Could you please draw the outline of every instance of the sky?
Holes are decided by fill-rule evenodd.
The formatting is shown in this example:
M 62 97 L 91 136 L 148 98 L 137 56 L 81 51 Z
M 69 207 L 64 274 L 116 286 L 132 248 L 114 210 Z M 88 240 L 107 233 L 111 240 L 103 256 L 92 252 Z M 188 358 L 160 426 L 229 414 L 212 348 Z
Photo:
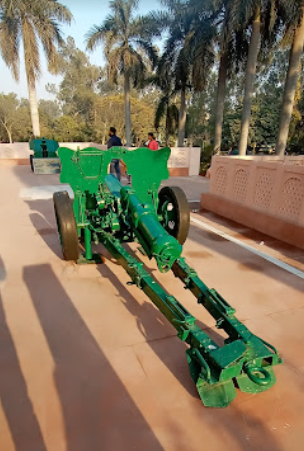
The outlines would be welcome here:
M 92 26 L 101 24 L 110 11 L 109 8 L 109 0 L 60 0 L 62 4 L 68 7 L 72 13 L 74 18 L 70 26 L 62 26 L 62 30 L 64 38 L 71 36 L 75 39 L 76 46 L 85 52 L 85 35 Z M 21 48 L 20 57 L 20 82 L 15 82 L 10 71 L 9 71 L 0 56 L 1 84 L 0 91 L 5 93 L 14 92 L 20 97 L 28 98 L 28 95 L 23 56 L 23 52 Z M 48 73 L 45 59 L 41 52 L 41 58 L 42 74 L 40 78 L 37 82 L 37 93 L 38 99 L 49 99 L 53 96 L 45 91 L 45 86 L 48 83 L 60 84 L 60 76 L 54 76 Z M 145 14 L 152 10 L 161 8 L 158 0 L 139 0 L 139 14 Z M 99 66 L 104 64 L 103 50 L 101 46 L 93 52 L 88 54 L 92 63 Z

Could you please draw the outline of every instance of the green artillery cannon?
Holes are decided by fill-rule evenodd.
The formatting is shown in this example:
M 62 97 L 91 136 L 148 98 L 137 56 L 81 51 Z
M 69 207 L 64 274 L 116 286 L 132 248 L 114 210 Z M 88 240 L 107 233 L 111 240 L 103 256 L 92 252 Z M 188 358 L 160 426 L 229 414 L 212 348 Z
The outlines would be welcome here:
M 30 150 L 34 150 L 34 154 L 30 154 L 30 160 L 31 170 L 36 173 L 41 174 L 47 174 L 60 173 L 60 160 L 57 155 L 57 150 L 59 146 L 58 142 L 54 140 L 50 140 L 43 138 L 39 139 L 33 139 L 30 143 Z
M 229 405 L 236 395 L 236 387 L 246 393 L 257 393 L 269 389 L 275 382 L 273 366 L 282 362 L 274 347 L 252 333 L 235 316 L 235 310 L 213 289 L 209 289 L 182 257 L 182 246 L 188 235 L 190 217 L 187 199 L 180 188 L 164 187 L 158 192 L 161 181 L 169 177 L 167 163 L 170 153 L 169 147 L 155 153 L 145 148 L 130 151 L 122 148 L 113 148 L 107 151 L 90 148 L 75 152 L 61 147 L 58 152 L 62 165 L 61 182 L 69 183 L 74 193 L 73 204 L 66 191 L 54 193 L 54 206 L 64 258 L 68 260 L 88 263 L 101 261 L 100 255 L 92 253 L 92 242 L 101 243 L 127 272 L 132 282 L 146 294 L 176 329 L 178 337 L 188 345 L 186 353 L 191 375 L 202 401 L 206 406 L 221 407 Z M 144 268 L 142 263 L 127 251 L 122 244 L 137 241 L 149 259 L 155 259 L 161 272 L 171 271 L 197 299 L 216 321 L 216 328 L 224 330 L 228 337 L 222 345 L 211 339 L 208 334 L 196 324 L 196 320 L 174 296 L 168 294 Z M 111 159 L 120 159 L 124 161 L 132 178 L 132 187 L 123 185 L 113 176 L 107 174 Z M 85 252 L 81 256 L 79 251 L 79 240 L 83 241 Z

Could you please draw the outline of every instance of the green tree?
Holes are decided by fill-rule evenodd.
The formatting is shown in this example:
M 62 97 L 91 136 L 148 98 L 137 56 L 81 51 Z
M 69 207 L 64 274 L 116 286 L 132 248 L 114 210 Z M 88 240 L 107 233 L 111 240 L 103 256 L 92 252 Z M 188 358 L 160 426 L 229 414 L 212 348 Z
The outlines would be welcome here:
M 93 27 L 87 35 L 87 45 L 88 49 L 92 50 L 102 41 L 105 46 L 105 54 L 108 64 L 108 72 L 109 80 L 114 83 L 116 82 L 119 74 L 123 74 L 124 78 L 125 114 L 125 124 L 127 145 L 131 146 L 131 110 L 130 101 L 131 79 L 138 85 L 143 82 L 146 71 L 145 56 L 149 57 L 151 61 L 155 61 L 155 52 L 151 42 L 152 35 L 158 35 L 160 31 L 156 24 L 147 17 L 133 16 L 138 6 L 138 0 L 112 0 L 110 3 L 112 14 L 108 16 L 102 25 Z
M 276 155 L 284 155 L 287 143 L 291 119 L 293 111 L 298 79 L 301 68 L 301 61 L 303 53 L 304 43 L 304 2 L 300 0 L 290 1 L 291 10 L 289 16 L 289 22 L 287 28 L 287 37 L 291 38 L 292 42 L 290 53 L 289 65 L 285 83 L 285 86 L 283 100 L 280 117 L 279 129 L 276 144 Z
M 103 96 L 96 99 L 94 107 L 94 111 L 96 112 L 96 118 L 94 124 L 94 133 L 98 142 L 105 144 L 109 138 L 108 135 L 110 125 L 112 127 L 114 123 L 117 130 L 118 135 L 124 143 L 125 141 L 124 112 L 124 96 L 121 94 L 115 94 L 113 95 Z
M 15 140 L 15 141 L 22 140 L 28 140 L 30 135 L 30 122 L 29 105 L 22 98 L 21 102 L 14 93 L 10 93 L 6 95 L 2 93 L 0 95 L 0 117 L 1 135 L 2 139 L 11 143 Z
M 249 143 L 252 145 L 257 142 L 257 145 L 275 145 L 279 124 L 280 106 L 282 99 L 285 76 L 288 66 L 288 53 L 279 49 L 274 54 L 272 60 L 268 61 L 264 68 L 259 72 L 255 86 L 256 95 L 253 100 L 252 109 L 252 114 L 249 138 Z
M 183 147 L 184 145 L 186 121 L 187 116 L 186 107 L 186 100 L 187 88 L 190 87 L 190 75 L 192 66 L 191 61 L 191 54 L 186 46 L 186 39 L 191 29 L 191 25 L 194 18 L 193 14 L 189 10 L 189 2 L 181 0 L 163 0 L 163 4 L 168 8 L 168 12 L 165 18 L 164 22 L 167 27 L 168 36 L 163 54 L 159 62 L 158 73 L 163 72 L 162 76 L 166 77 L 168 66 L 171 66 L 171 72 L 175 86 L 171 93 L 180 92 L 180 103 L 178 123 L 178 146 Z M 174 106 L 170 107 L 167 102 L 166 109 L 168 113 L 167 123 L 170 124 L 170 115 L 175 120 Z M 159 106 L 163 109 L 166 102 L 165 97 Z M 156 20 L 161 20 L 161 13 Z
M 30 112 L 30 107 L 28 99 L 21 99 L 19 103 L 19 107 L 17 109 L 15 118 L 16 120 L 15 124 L 13 128 L 13 135 L 15 141 L 24 142 L 29 140 L 31 136 L 32 132 Z
M 87 133 L 87 128 L 85 123 L 83 121 L 82 123 L 70 116 L 62 115 L 54 121 L 53 134 L 53 138 L 59 142 L 80 142 L 87 141 L 88 138 Z
M 205 147 L 206 143 L 208 146 L 211 142 L 214 130 L 214 118 L 215 108 L 216 88 L 217 74 L 211 70 L 206 81 L 205 89 L 201 92 L 193 93 L 188 112 L 186 128 L 188 137 L 193 145 Z
M 216 32 L 215 43 L 218 50 L 218 72 L 216 98 L 214 132 L 214 153 L 220 153 L 222 142 L 224 113 L 227 84 L 227 79 L 244 67 L 248 50 L 246 35 L 246 29 L 236 27 L 232 20 L 232 13 L 233 3 L 229 0 L 221 0 L 218 2 L 214 2 L 216 17 L 215 24 Z
M 282 24 L 286 19 L 286 12 L 285 7 L 288 2 L 284 0 L 259 0 L 255 2 L 251 0 L 233 0 L 233 18 L 232 22 L 235 27 L 248 29 L 250 33 L 250 41 L 247 62 L 242 116 L 241 129 L 239 141 L 239 155 L 245 155 L 247 147 L 250 124 L 251 110 L 257 67 L 258 57 L 261 45 L 268 53 L 280 35 Z
M 176 104 L 176 94 L 174 73 L 174 69 L 167 58 L 163 58 L 157 68 L 156 74 L 153 80 L 154 85 L 159 89 L 160 95 L 155 112 L 154 125 L 158 132 L 163 121 L 165 122 L 165 144 L 169 146 L 169 140 L 170 136 L 175 135 L 178 129 L 179 121 L 179 110 Z
M 122 141 L 125 142 L 124 114 L 124 98 L 123 94 L 115 94 L 104 97 L 99 97 L 96 101 L 95 107 L 96 115 L 94 126 L 94 134 L 96 140 L 105 144 L 108 139 L 108 131 L 110 126 L 114 124 L 117 130 L 117 134 L 121 137 Z M 147 136 L 151 129 L 151 123 L 153 123 L 154 115 L 154 106 L 144 97 L 138 98 L 134 96 L 131 96 L 132 106 L 132 132 L 133 140 L 138 146 L 147 140 Z
M 6 95 L 1 92 L 0 99 L 0 122 L 6 133 L 8 139 L 11 144 L 13 141 L 13 128 L 16 122 L 16 113 L 19 102 L 16 95 L 12 93 Z
M 211 1 L 202 2 L 199 0 L 163 0 L 162 2 L 168 9 L 167 17 L 160 13 L 160 19 L 167 27 L 167 31 L 169 36 L 166 42 L 165 49 L 161 59 L 159 65 L 164 65 L 166 71 L 169 64 L 173 67 L 172 74 L 174 78 L 175 87 L 174 88 L 176 93 L 180 93 L 178 129 L 178 145 L 183 147 L 184 143 L 187 115 L 186 106 L 187 92 L 187 88 L 194 88 L 195 93 L 204 90 L 208 74 L 213 67 L 215 56 L 215 51 L 214 42 L 216 31 L 215 21 L 216 19 L 216 9 Z
M 61 113 L 59 105 L 57 100 L 45 100 L 41 99 L 39 103 L 39 111 L 41 131 L 41 136 L 51 139 L 53 138 L 53 131 L 55 120 L 59 117 Z
M 56 0 L 17 0 L 13 1 L 9 0 L 1 0 L 0 5 L 0 51 L 4 61 L 12 71 L 15 78 L 18 79 L 19 73 L 19 54 L 21 40 L 24 48 L 25 65 L 29 94 L 31 117 L 34 136 L 40 136 L 40 130 L 38 109 L 36 93 L 36 81 L 41 73 L 39 44 L 41 44 L 47 59 L 50 71 L 56 71 L 57 50 L 57 46 L 62 43 L 62 37 L 58 23 L 70 23 L 72 16 L 69 10 Z
M 239 143 L 239 155 L 246 155 L 250 123 L 251 111 L 253 92 L 253 88 L 255 80 L 258 55 L 260 47 L 261 19 L 261 6 L 260 1 L 256 2 L 250 2 L 250 0 L 248 2 L 245 15 L 244 12 L 244 5 L 241 6 L 241 14 L 246 21 L 242 23 L 249 24 L 252 20 L 250 43 L 248 54 L 247 66 L 245 84 L 241 129 Z
M 88 124 L 88 127 L 92 118 L 91 115 L 94 107 L 94 103 L 97 96 L 98 85 L 100 81 L 102 71 L 101 68 L 91 64 L 89 58 L 79 49 L 75 46 L 75 42 L 72 37 L 68 37 L 66 42 L 62 47 L 60 51 L 59 67 L 59 71 L 63 78 L 58 91 L 57 96 L 58 100 L 62 107 L 63 114 L 72 116 L 72 117 Z
M 296 97 L 298 97 L 296 107 L 294 108 L 290 124 L 289 136 L 288 149 L 289 152 L 303 155 L 304 153 L 304 98 L 303 89 L 298 89 Z M 303 87 L 303 80 L 301 80 L 301 83 L 298 83 L 298 87 Z

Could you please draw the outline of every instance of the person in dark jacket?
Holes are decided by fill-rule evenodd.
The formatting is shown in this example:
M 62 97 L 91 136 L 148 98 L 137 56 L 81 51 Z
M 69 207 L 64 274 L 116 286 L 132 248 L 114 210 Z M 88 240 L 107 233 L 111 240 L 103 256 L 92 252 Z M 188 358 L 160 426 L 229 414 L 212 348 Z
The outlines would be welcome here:
M 113 147 L 121 147 L 122 145 L 121 140 L 116 134 L 116 130 L 114 127 L 110 127 L 109 131 L 109 135 L 110 139 L 107 143 L 107 148 L 109 149 Z M 120 159 L 116 159 L 111 161 L 110 170 L 111 174 L 115 174 L 116 172 L 116 176 L 120 182 L 121 177 L 120 170 Z

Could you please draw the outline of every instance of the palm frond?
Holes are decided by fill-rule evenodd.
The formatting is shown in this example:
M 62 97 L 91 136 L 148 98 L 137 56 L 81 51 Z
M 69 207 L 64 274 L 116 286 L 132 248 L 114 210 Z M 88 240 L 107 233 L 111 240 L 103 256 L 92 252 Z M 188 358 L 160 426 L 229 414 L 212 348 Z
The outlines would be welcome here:
M 58 23 L 42 14 L 42 17 L 33 17 L 33 25 L 38 36 L 42 44 L 46 57 L 48 64 L 49 70 L 53 73 L 57 73 L 58 69 L 58 62 L 59 60 L 57 51 L 57 47 L 62 45 L 64 41 L 63 40 L 59 25 Z
M 3 59 L 7 66 L 12 70 L 14 78 L 19 81 L 19 57 L 20 35 L 20 25 L 18 20 L 10 15 L 6 15 L 6 11 L 2 11 L 0 19 L 0 52 Z
M 122 44 L 121 36 L 118 35 L 110 31 L 106 33 L 105 32 L 104 41 L 103 39 L 104 45 L 104 53 L 107 59 L 107 55 L 110 54 L 114 47 L 115 48 L 117 46 L 122 47 L 121 42 Z
M 159 127 L 162 120 L 165 116 L 166 115 L 169 102 L 169 100 L 167 96 L 164 96 L 160 99 L 155 112 L 154 125 L 155 129 L 157 130 Z
M 71 12 L 67 7 L 56 0 L 46 0 L 46 2 L 44 1 L 42 5 L 45 13 L 45 15 L 62 23 L 70 24 L 73 18 L 73 16 Z
M 150 12 L 145 16 L 147 20 L 148 20 L 152 23 L 156 24 L 157 27 L 159 31 L 159 33 L 161 33 L 167 29 L 168 28 L 169 28 L 172 22 L 172 17 L 169 13 L 168 11 L 163 10 L 161 11 L 152 11 Z
M 107 62 L 108 60 L 107 69 L 108 77 L 110 85 L 117 84 L 118 74 L 122 71 L 123 67 L 123 50 L 122 48 L 116 47 L 107 55 Z
M 143 39 L 136 39 L 134 42 L 139 48 L 143 50 L 148 57 L 152 65 L 153 70 L 156 66 L 158 61 L 158 51 L 156 47 L 151 44 L 151 43 L 146 41 Z
M 232 5 L 231 12 L 231 19 L 233 28 L 239 28 L 244 27 L 244 24 L 248 24 L 251 18 L 252 19 L 255 12 L 260 2 L 258 2 L 255 0 L 234 0 Z
M 172 135 L 176 133 L 178 127 L 179 117 L 179 110 L 175 103 L 173 103 L 168 106 L 167 111 L 166 126 L 167 124 L 167 131 L 169 135 Z
M 93 25 L 93 26 L 88 32 L 85 36 L 88 51 L 89 50 L 94 50 L 97 46 L 99 44 L 103 41 L 108 31 L 107 29 L 108 28 L 103 25 Z
M 138 16 L 133 19 L 129 24 L 128 29 L 130 38 L 138 37 L 140 36 L 143 40 L 151 41 L 153 37 L 161 37 L 163 29 L 161 25 L 156 21 L 154 19 L 151 14 L 149 14 L 145 16 Z
M 143 59 L 142 56 L 133 49 L 131 51 L 132 64 L 130 68 L 129 67 L 129 72 L 132 77 L 134 87 L 139 88 L 143 88 L 145 81 L 147 69 Z
M 30 2 L 26 0 L 2 0 L 0 3 L 0 51 L 4 60 L 8 66 L 13 72 L 14 76 L 18 77 L 20 39 L 23 39 L 27 78 L 33 81 L 40 73 L 40 65 L 39 42 L 41 42 L 49 64 L 50 68 L 55 68 L 57 59 L 57 47 L 63 44 L 62 34 L 60 28 L 60 23 L 70 23 L 72 19 L 72 15 L 68 8 L 56 0 L 31 0 Z

